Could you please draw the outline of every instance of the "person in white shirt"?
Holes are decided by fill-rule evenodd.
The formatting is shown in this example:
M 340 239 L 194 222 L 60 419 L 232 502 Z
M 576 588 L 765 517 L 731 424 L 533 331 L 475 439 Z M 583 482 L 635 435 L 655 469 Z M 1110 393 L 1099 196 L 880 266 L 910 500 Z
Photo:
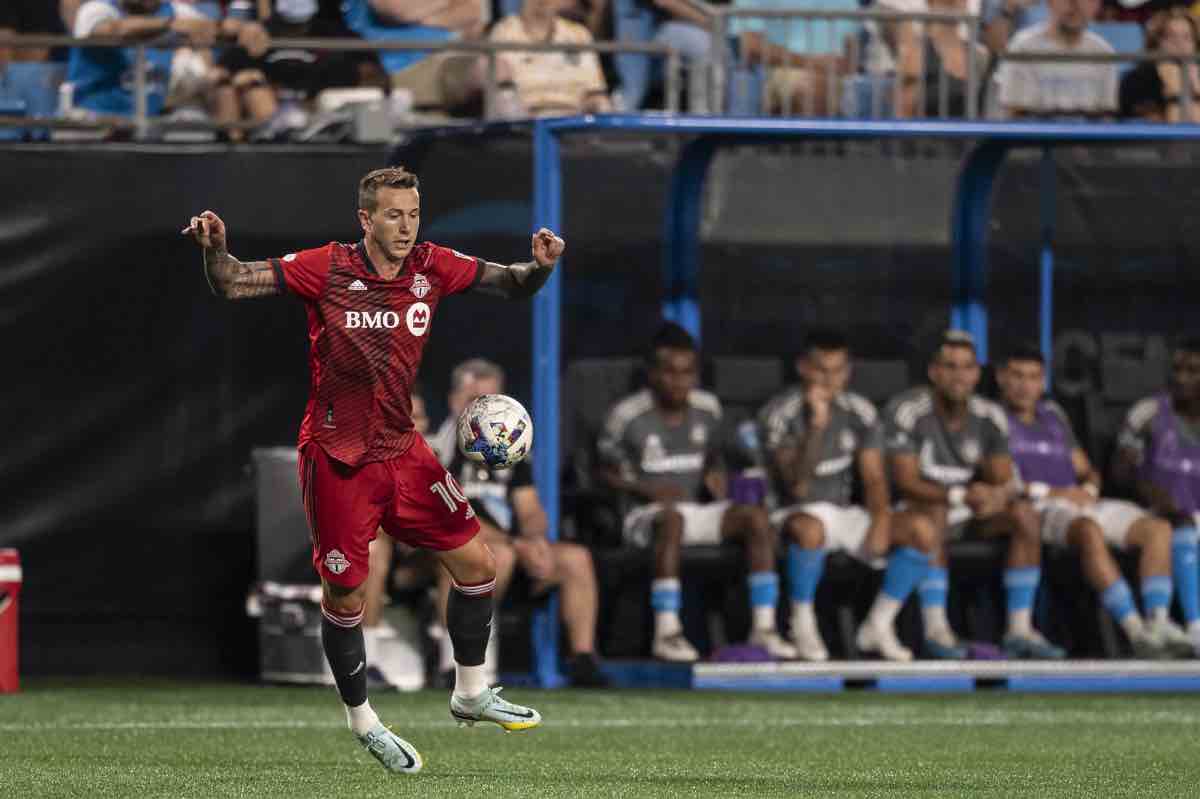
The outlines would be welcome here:
M 563 52 L 507 51 L 498 58 L 508 66 L 519 100 L 525 109 L 536 115 L 564 115 L 612 111 L 612 106 L 599 60 L 595 52 Z M 547 43 L 589 44 L 594 40 L 587 28 L 560 16 L 560 12 L 570 5 L 569 0 L 524 0 L 519 14 L 509 15 L 496 24 L 489 36 L 491 41 L 535 44 Z
M 1009 62 L 1002 63 L 997 75 L 999 102 L 1005 116 L 1011 119 L 1034 117 L 1106 117 L 1114 114 L 1117 104 L 1118 75 L 1116 65 L 1111 63 Z M 1050 17 L 1047 21 L 1022 30 L 1010 42 L 1009 51 L 1015 53 L 1111 54 L 1115 50 L 1103 39 L 1086 28 L 1099 11 L 1100 0 L 1049 0 Z

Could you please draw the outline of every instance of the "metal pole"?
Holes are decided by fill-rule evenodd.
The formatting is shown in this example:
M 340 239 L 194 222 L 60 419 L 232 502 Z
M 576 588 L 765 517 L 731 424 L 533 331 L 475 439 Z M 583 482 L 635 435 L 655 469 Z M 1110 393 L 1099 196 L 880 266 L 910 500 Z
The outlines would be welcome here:
M 1191 81 L 1189 58 L 1181 56 L 1178 61 L 1181 73 L 1181 111 L 1182 121 L 1188 123 L 1192 122 L 1193 92 L 1193 87 Z
M 560 262 L 549 280 L 533 298 L 532 343 L 533 365 L 533 418 L 538 419 L 538 444 L 533 453 L 535 486 L 548 518 L 547 539 L 557 541 L 560 518 L 560 498 L 558 474 L 559 454 L 559 383 L 562 266 Z M 534 123 L 533 183 L 534 187 L 532 231 L 546 227 L 561 235 L 561 166 L 559 142 L 548 121 L 540 120 Z M 531 631 L 535 674 L 540 685 L 547 688 L 559 687 L 565 682 L 558 670 L 558 598 L 555 594 L 535 612 Z
M 484 100 L 485 116 L 490 117 L 494 116 L 497 111 L 496 105 L 497 99 L 496 51 L 492 50 L 487 52 L 487 67 L 484 91 L 485 93 Z
M 1045 360 L 1045 376 L 1047 389 L 1052 385 L 1053 344 L 1053 291 L 1054 259 L 1053 242 L 1056 200 L 1056 179 L 1055 164 L 1051 148 L 1043 147 L 1040 174 L 1040 213 L 1041 231 L 1039 313 L 1040 348 Z
M 680 53 L 676 50 L 672 49 L 667 56 L 666 61 L 666 109 L 669 113 L 676 114 L 680 112 L 681 75 L 682 63 Z M 625 111 L 629 109 L 619 109 Z
M 969 39 L 968 43 L 966 116 L 970 121 L 978 118 L 979 80 L 978 50 L 979 28 L 979 19 L 978 15 L 972 15 L 968 23 Z
M 714 18 L 712 44 L 709 64 L 701 68 L 708 68 L 710 74 L 709 89 L 709 112 L 713 114 L 723 114 L 726 110 L 724 99 L 729 67 L 727 60 L 728 53 L 727 38 L 727 17 L 721 13 L 717 13 Z
M 135 140 L 145 140 L 148 135 L 148 89 L 146 72 L 147 64 L 147 57 L 145 45 L 138 44 L 135 49 L 134 101 L 135 105 Z

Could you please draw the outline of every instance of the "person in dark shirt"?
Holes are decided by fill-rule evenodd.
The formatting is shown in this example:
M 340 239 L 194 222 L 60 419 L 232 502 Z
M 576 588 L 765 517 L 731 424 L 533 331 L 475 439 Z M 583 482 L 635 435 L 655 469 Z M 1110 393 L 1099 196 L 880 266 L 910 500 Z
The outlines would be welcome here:
M 17 34 L 45 34 L 62 35 L 66 33 L 66 29 L 54 3 L 49 0 L 3 0 L 0 4 L 0 35 Z M 31 61 L 66 60 L 66 51 L 52 51 L 46 48 L 0 48 L 0 72 L 4 71 L 10 61 Z
M 1189 115 L 1183 112 L 1183 71 L 1176 62 L 1147 62 L 1141 63 L 1122 78 L 1119 90 L 1119 108 L 1122 117 L 1169 123 L 1200 122 L 1200 70 L 1194 62 L 1187 65 L 1186 70 L 1193 99 Z M 1146 50 L 1153 52 L 1161 52 L 1184 56 L 1194 56 L 1200 39 L 1200 25 L 1183 6 L 1156 13 L 1146 25 Z

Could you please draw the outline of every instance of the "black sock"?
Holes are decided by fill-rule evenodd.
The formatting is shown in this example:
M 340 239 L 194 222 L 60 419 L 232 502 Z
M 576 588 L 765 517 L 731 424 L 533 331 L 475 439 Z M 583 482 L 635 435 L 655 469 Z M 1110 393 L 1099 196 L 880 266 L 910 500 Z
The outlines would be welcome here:
M 465 666 L 477 666 L 484 664 L 493 611 L 494 580 L 478 586 L 455 586 L 451 589 L 447 606 L 447 628 L 453 645 L 455 662 Z
M 353 617 L 345 617 L 330 611 L 322 605 L 322 642 L 325 654 L 336 682 L 341 699 L 348 707 L 357 707 L 367 701 L 366 657 L 364 639 L 361 623 L 361 612 Z M 346 622 L 357 619 L 352 626 L 346 626 Z

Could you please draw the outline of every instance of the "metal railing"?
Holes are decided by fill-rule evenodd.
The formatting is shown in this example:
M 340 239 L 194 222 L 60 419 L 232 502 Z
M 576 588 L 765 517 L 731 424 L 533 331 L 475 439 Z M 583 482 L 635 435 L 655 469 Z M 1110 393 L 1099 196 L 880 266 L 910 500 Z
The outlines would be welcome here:
M 435 52 L 445 51 L 478 54 L 487 59 L 484 93 L 484 108 L 494 108 L 498 87 L 496 64 L 498 54 L 508 52 L 536 52 L 638 54 L 663 59 L 665 67 L 664 111 L 678 113 L 681 90 L 681 59 L 678 51 L 667 45 L 654 42 L 603 41 L 585 44 L 567 43 L 530 43 L 479 41 L 438 41 L 365 40 L 356 38 L 272 38 L 270 49 L 296 49 L 337 52 Z M 134 112 L 131 118 L 116 116 L 99 116 L 92 122 L 51 118 L 0 117 L 0 127 L 78 128 L 108 128 L 131 129 L 138 140 L 148 138 L 152 120 L 148 112 L 147 51 L 180 49 L 189 46 L 173 35 L 132 44 L 115 37 L 92 37 L 81 39 L 68 36 L 28 35 L 0 35 L 0 48 L 37 48 L 82 47 L 133 49 L 135 54 L 134 83 Z M 187 123 L 178 127 L 196 129 L 197 123 Z
M 716 7 L 694 0 L 688 0 L 689 4 L 710 16 L 712 41 L 709 90 L 711 107 L 725 109 L 726 87 L 731 71 L 729 41 L 732 20 L 741 19 L 759 20 L 775 25 L 775 35 L 786 26 L 786 41 L 793 41 L 797 23 L 805 27 L 807 41 L 813 40 L 813 28 L 824 22 L 832 39 L 840 22 L 860 23 L 876 46 L 887 49 L 893 60 L 898 61 L 898 54 L 890 53 L 891 47 L 879 26 L 888 24 L 915 23 L 924 74 L 919 77 L 914 105 L 915 117 L 925 116 L 928 66 L 925 62 L 931 52 L 928 24 L 964 25 L 968 34 L 960 39 L 966 51 L 965 98 L 965 117 L 972 120 L 979 116 L 979 99 L 982 74 L 979 49 L 981 18 L 977 15 L 962 13 L 925 12 L 901 12 L 882 10 L 848 10 L 836 11 Z M 864 66 L 859 39 L 851 36 L 846 70 L 839 75 L 826 61 L 824 81 L 830 98 L 834 101 L 833 116 L 840 110 L 839 78 L 858 74 Z M 937 59 L 938 117 L 949 117 L 949 82 L 944 63 Z M 902 85 L 899 80 L 893 89 L 892 108 L 899 108 Z M 740 53 L 741 66 L 747 66 L 746 53 Z

